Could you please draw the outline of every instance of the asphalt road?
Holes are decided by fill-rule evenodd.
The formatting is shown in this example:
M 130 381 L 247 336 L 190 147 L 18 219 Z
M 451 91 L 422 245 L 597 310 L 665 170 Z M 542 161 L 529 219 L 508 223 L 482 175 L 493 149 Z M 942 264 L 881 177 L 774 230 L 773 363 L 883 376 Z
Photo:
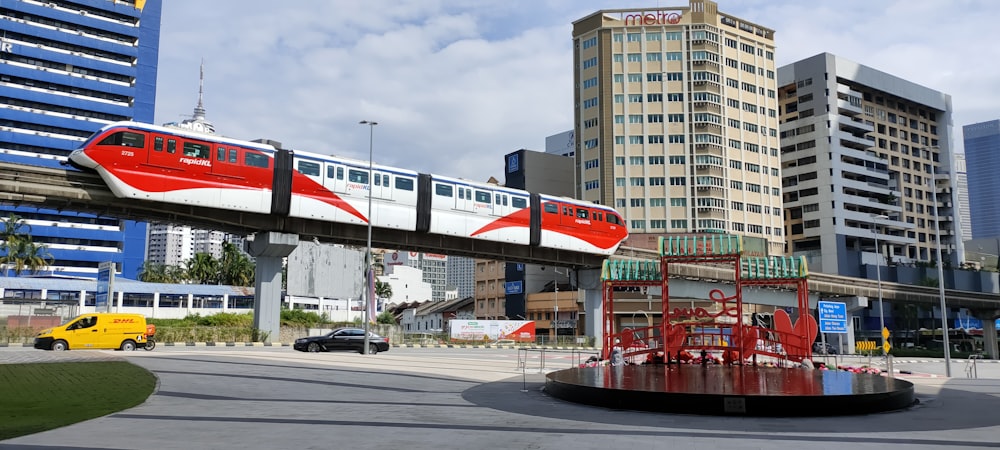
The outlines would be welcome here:
M 920 405 L 903 411 L 865 416 L 822 418 L 762 418 L 690 416 L 632 412 L 582 406 L 547 397 L 542 389 L 545 371 L 573 366 L 578 355 L 548 352 L 541 370 L 541 353 L 533 352 L 521 368 L 517 351 L 490 349 L 395 349 L 371 356 L 348 353 L 301 354 L 288 348 L 218 347 L 162 347 L 150 352 L 75 351 L 56 353 L 18 348 L 0 348 L 0 363 L 122 357 L 155 373 L 159 380 L 158 388 L 145 404 L 122 412 L 51 431 L 0 442 L 0 449 L 110 448 L 119 449 L 453 449 L 551 449 L 674 448 L 863 449 L 1000 448 L 1000 363 L 980 363 L 978 379 L 969 379 L 955 366 L 952 379 L 934 375 L 943 364 L 937 361 L 897 363 L 896 368 L 920 373 L 907 377 L 916 384 Z

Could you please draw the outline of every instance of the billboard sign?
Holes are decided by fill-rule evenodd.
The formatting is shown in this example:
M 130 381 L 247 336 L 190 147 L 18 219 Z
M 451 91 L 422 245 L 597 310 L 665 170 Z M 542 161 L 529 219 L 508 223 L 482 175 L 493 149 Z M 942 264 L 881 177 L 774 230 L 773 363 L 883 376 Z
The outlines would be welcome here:
M 535 338 L 535 321 L 509 320 L 449 320 L 450 336 L 454 340 L 477 341 L 513 340 L 520 342 L 533 342 Z

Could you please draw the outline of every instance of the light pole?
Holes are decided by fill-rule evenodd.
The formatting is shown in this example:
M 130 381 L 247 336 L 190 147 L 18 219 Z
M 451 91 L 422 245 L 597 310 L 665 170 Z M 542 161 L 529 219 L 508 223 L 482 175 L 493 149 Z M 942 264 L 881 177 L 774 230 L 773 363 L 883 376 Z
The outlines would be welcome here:
M 881 253 L 878 238 L 878 220 L 885 220 L 889 218 L 887 215 L 871 214 L 874 223 L 873 230 L 873 234 L 875 239 L 876 259 L 877 278 L 878 298 L 880 327 L 879 332 L 882 336 L 882 347 L 883 357 L 887 354 L 885 347 L 886 342 L 886 338 L 883 330 L 885 330 L 884 317 L 883 299 L 881 279 Z
M 947 309 L 945 295 L 945 290 L 943 272 L 943 264 L 941 246 L 939 219 L 939 211 L 936 180 L 936 167 L 931 166 L 931 176 L 929 182 L 932 191 L 934 207 L 934 215 L 933 219 L 934 225 L 936 244 L 936 253 L 938 277 L 938 286 L 940 303 L 942 326 L 942 342 L 944 347 L 945 367 L 946 376 L 951 378 L 950 361 L 950 354 L 949 331 L 947 323 Z
M 569 274 L 568 272 L 564 274 L 559 272 L 557 268 L 553 266 L 554 296 L 554 314 L 552 324 L 553 335 L 553 339 L 556 343 L 558 340 L 558 303 L 559 299 L 558 294 L 558 275 L 565 275 L 569 278 Z
M 358 123 L 370 127 L 369 146 L 368 187 L 367 230 L 367 240 L 366 244 L 364 296 L 365 302 L 363 309 L 364 333 L 365 333 L 362 354 L 369 355 L 370 336 L 370 319 L 371 313 L 370 308 L 372 292 L 371 285 L 373 283 L 372 262 L 372 206 L 373 184 L 373 132 L 374 128 L 378 123 L 374 121 L 363 120 Z

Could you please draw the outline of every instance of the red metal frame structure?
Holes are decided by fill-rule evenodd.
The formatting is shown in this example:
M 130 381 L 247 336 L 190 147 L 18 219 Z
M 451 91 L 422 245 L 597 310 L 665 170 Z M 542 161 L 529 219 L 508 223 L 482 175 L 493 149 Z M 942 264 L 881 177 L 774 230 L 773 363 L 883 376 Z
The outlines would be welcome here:
M 661 336 L 663 336 L 663 348 L 666 353 L 679 356 L 682 348 L 694 348 L 702 350 L 732 350 L 721 344 L 722 327 L 720 327 L 719 344 L 705 345 L 705 338 L 713 339 L 704 332 L 704 326 L 701 333 L 695 333 L 687 328 L 696 328 L 698 324 L 697 318 L 713 317 L 717 319 L 723 317 L 732 317 L 735 321 L 736 327 L 732 328 L 736 349 L 742 349 L 742 337 L 741 318 L 743 308 L 740 279 L 741 270 L 742 240 L 740 236 L 719 234 L 665 236 L 659 238 L 659 245 L 662 273 L 662 307 Z M 703 308 L 670 309 L 669 284 L 670 264 L 710 264 L 731 266 L 737 291 L 734 297 L 726 297 L 720 289 L 714 289 L 709 294 L 710 298 L 721 305 L 721 310 L 717 313 L 711 313 Z M 735 309 L 727 306 L 728 300 L 735 300 Z M 687 322 L 674 321 L 684 317 L 690 318 Z M 737 350 L 739 357 L 742 362 L 742 352 Z
M 785 359 L 800 360 L 811 355 L 811 343 L 816 334 L 815 319 L 809 314 L 807 271 L 804 258 L 776 257 L 743 257 L 742 239 L 737 235 L 706 234 L 666 236 L 659 239 L 660 261 L 606 260 L 602 272 L 603 285 L 604 337 L 603 356 L 607 358 L 615 340 L 619 338 L 628 358 L 647 353 L 666 352 L 665 357 L 678 360 L 694 357 L 685 350 L 722 351 L 724 362 L 742 362 L 758 353 Z M 715 312 L 699 307 L 671 309 L 669 294 L 670 263 L 723 265 L 733 268 L 735 295 L 727 296 L 720 288 L 709 291 L 709 298 L 720 307 Z M 640 329 L 615 331 L 614 292 L 617 287 L 646 287 L 659 285 L 662 289 L 661 304 L 663 318 L 658 326 L 640 330 L 648 339 L 656 327 L 660 334 L 659 339 L 650 339 L 646 342 L 636 342 Z M 796 289 L 800 316 L 794 327 L 784 310 L 776 310 L 774 328 L 768 329 L 743 323 L 743 288 L 752 286 Z
M 604 312 L 603 325 L 603 332 L 604 341 L 602 349 L 603 358 L 607 359 L 616 337 L 621 338 L 621 333 L 614 333 L 614 288 L 619 287 L 640 287 L 661 286 L 662 273 L 656 261 L 646 260 L 605 260 L 602 271 L 602 308 Z M 625 343 L 624 347 L 628 348 L 634 334 L 630 334 L 624 338 Z

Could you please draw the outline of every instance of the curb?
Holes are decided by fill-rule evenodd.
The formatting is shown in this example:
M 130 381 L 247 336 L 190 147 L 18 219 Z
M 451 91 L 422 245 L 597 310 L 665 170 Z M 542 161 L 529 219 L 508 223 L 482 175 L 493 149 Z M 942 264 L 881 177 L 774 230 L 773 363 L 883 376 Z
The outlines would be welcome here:
M 535 346 L 497 345 L 479 344 L 481 345 L 465 344 L 392 344 L 391 347 L 398 348 L 445 348 L 468 349 L 518 349 L 541 350 L 567 350 L 590 351 L 599 351 L 600 349 L 595 347 Z M 292 343 L 239 342 L 158 342 L 157 346 L 178 347 L 292 347 Z M 33 343 L 0 343 L 0 348 L 9 347 L 33 347 Z

